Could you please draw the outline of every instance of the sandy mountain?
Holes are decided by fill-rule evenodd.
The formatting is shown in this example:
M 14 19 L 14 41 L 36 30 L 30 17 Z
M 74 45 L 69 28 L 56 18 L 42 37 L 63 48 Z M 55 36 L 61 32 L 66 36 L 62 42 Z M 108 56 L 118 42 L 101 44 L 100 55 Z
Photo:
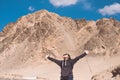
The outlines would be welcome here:
M 4 70 L 17 69 L 32 66 L 36 66 L 41 64 L 45 62 L 45 55 L 48 54 L 52 54 L 53 57 L 62 59 L 61 58 L 61 54 L 62 55 L 65 53 L 69 53 L 74 57 L 78 55 L 84 51 L 86 49 L 90 51 L 92 57 L 93 56 L 94 57 L 99 56 L 112 57 L 120 55 L 120 22 L 114 19 L 108 19 L 104 18 L 96 21 L 86 21 L 85 19 L 75 20 L 74 20 L 70 18 L 62 17 L 54 13 L 46 11 L 47 10 L 42 10 L 31 14 L 29 14 L 18 19 L 16 22 L 8 24 L 3 30 L 0 34 L 0 65 L 1 71 Z

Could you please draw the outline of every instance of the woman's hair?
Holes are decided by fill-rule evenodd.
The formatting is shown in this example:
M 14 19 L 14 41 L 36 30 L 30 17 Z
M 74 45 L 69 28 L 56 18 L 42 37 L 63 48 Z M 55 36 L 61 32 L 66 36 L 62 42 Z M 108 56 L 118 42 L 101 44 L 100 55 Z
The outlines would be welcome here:
M 66 53 L 64 54 L 63 55 L 63 56 L 68 55 L 70 61 L 71 59 L 71 58 L 70 54 Z

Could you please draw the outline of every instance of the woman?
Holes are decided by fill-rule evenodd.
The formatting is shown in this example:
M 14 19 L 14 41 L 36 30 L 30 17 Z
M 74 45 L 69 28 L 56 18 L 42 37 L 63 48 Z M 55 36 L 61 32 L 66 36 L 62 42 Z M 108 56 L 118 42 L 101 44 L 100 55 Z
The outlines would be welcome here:
M 48 55 L 46 57 L 50 60 L 54 62 L 59 66 L 60 66 L 61 70 L 61 76 L 60 80 L 73 80 L 73 70 L 72 72 L 74 64 L 80 59 L 86 56 L 89 52 L 88 51 L 84 51 L 84 53 L 80 55 L 73 59 L 72 60 L 69 54 L 64 54 L 63 56 L 63 60 L 58 60 L 53 58 Z

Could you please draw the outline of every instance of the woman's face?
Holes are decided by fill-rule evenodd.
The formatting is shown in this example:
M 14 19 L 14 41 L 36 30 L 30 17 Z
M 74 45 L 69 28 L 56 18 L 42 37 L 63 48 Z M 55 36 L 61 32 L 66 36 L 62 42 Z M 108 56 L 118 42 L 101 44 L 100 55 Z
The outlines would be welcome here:
M 63 59 L 65 60 L 68 60 L 69 58 L 69 56 L 67 55 L 63 55 Z

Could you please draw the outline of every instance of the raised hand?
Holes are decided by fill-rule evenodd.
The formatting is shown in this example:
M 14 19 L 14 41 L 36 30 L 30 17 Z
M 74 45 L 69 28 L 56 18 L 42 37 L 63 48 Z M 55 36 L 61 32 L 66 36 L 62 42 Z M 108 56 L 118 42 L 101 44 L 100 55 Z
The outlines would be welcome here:
M 46 60 L 50 55 L 51 54 L 47 54 L 45 57 Z
M 89 51 L 87 50 L 83 51 L 87 54 L 89 54 Z

